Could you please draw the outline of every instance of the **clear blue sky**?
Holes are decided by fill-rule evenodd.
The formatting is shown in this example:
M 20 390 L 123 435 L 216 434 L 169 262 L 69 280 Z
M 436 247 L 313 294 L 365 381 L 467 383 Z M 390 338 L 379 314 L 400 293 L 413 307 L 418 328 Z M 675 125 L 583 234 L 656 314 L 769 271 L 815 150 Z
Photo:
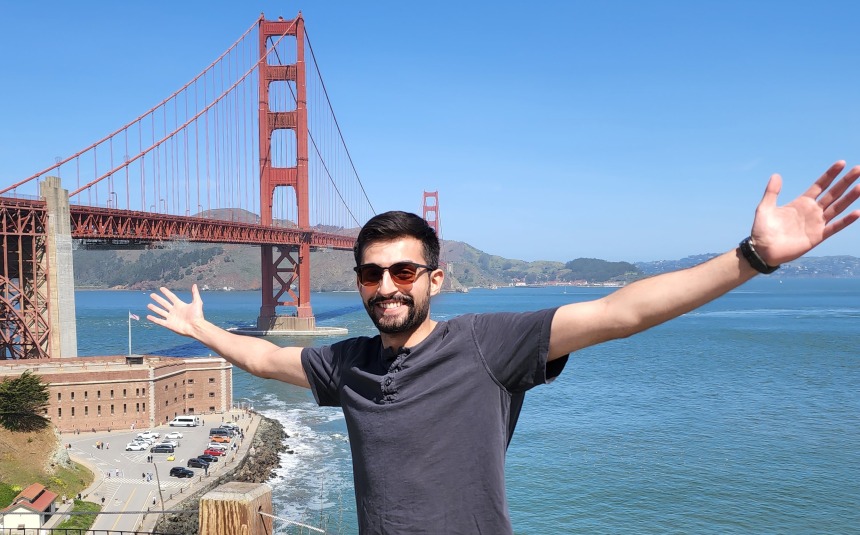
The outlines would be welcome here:
M 9 184 L 89 144 L 142 113 L 184 84 L 231 44 L 259 16 L 292 18 L 301 8 L 314 50 L 355 163 L 377 211 L 393 209 L 420 210 L 422 190 L 439 190 L 443 237 L 467 242 L 488 253 L 529 260 L 568 260 L 584 256 L 627 261 L 666 259 L 731 249 L 747 232 L 769 174 L 779 172 L 786 179 L 781 202 L 792 199 L 837 158 L 860 164 L 860 40 L 855 29 L 860 2 L 712 1 L 426 2 L 160 1 L 25 2 L 0 0 L 0 184 Z M 812 255 L 860 254 L 860 224 L 816 250 Z

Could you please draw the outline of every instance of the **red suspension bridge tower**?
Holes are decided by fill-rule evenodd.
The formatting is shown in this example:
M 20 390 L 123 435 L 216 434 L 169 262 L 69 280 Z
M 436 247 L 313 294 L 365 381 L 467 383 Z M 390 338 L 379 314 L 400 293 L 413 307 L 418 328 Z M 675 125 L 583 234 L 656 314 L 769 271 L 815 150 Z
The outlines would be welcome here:
M 259 20 L 259 113 L 260 191 L 261 225 L 273 225 L 272 210 L 276 188 L 293 188 L 297 207 L 297 225 L 301 230 L 309 227 L 307 89 L 306 85 L 304 20 L 300 12 L 295 20 Z M 310 303 L 310 234 L 297 245 L 261 245 L 262 281 L 262 302 L 256 328 L 266 331 L 312 331 L 316 326 Z M 272 157 L 272 137 L 276 130 L 291 130 L 295 133 L 296 153 L 295 167 L 274 167 Z M 283 65 L 270 64 L 269 39 L 290 36 L 296 39 L 296 63 Z M 295 109 L 288 111 L 272 111 L 269 86 L 274 82 L 285 82 L 295 84 Z M 276 306 L 290 306 L 296 309 L 296 316 L 277 316 Z M 298 294 L 292 289 L 295 282 L 298 286 Z
M 438 190 L 436 191 L 423 191 L 422 208 L 422 217 L 435 232 L 437 237 L 442 245 L 441 224 L 439 214 L 439 205 Z M 450 273 L 450 267 L 444 259 L 444 246 L 440 252 L 439 266 L 444 268 L 446 272 Z
M 440 229 L 438 194 L 438 190 L 430 192 L 426 191 L 423 192 L 422 209 L 422 216 L 431 228 L 432 227 L 441 241 Z

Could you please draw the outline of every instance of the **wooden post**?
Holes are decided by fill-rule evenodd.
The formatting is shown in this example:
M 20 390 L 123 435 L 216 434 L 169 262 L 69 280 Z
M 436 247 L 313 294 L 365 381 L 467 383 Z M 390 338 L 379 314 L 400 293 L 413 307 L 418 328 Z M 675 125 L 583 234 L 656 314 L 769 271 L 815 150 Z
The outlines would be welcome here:
M 201 498 L 199 509 L 199 535 L 267 535 L 272 533 L 272 518 L 258 513 L 262 512 L 271 515 L 273 511 L 272 504 L 272 490 L 268 485 L 252 483 L 230 482 L 211 490 Z

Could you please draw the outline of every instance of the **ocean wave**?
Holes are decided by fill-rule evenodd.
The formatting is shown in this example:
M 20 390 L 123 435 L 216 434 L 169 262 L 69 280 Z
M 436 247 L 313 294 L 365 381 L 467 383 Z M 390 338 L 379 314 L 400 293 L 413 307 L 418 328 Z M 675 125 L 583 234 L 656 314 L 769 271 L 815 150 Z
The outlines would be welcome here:
M 273 395 L 265 395 L 259 403 L 266 407 L 259 411 L 265 416 L 280 422 L 289 436 L 284 442 L 288 449 L 280 454 L 280 465 L 273 473 L 273 477 L 267 482 L 273 487 L 273 504 L 277 515 L 294 521 L 323 526 L 345 516 L 352 517 L 353 513 L 343 514 L 344 504 L 353 504 L 352 480 L 349 447 L 345 431 L 337 428 L 342 424 L 343 416 L 339 410 L 318 407 L 313 402 L 287 403 Z M 278 533 L 290 533 L 286 530 Z

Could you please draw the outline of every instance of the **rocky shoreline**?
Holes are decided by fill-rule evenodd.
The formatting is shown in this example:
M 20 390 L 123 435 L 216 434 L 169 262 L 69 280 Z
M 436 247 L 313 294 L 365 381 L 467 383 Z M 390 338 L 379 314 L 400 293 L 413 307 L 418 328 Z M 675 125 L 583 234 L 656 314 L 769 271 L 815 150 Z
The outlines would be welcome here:
M 287 449 L 283 440 L 289 437 L 280 422 L 261 416 L 261 420 L 251 442 L 251 450 L 254 454 L 249 454 L 242 459 L 235 468 L 215 479 L 197 492 L 189 496 L 174 509 L 180 509 L 189 513 L 177 513 L 164 515 L 156 524 L 154 531 L 163 534 L 190 534 L 199 532 L 198 508 L 201 497 L 218 486 L 231 481 L 262 483 L 270 479 L 274 474 L 273 470 L 280 465 L 279 454 Z

